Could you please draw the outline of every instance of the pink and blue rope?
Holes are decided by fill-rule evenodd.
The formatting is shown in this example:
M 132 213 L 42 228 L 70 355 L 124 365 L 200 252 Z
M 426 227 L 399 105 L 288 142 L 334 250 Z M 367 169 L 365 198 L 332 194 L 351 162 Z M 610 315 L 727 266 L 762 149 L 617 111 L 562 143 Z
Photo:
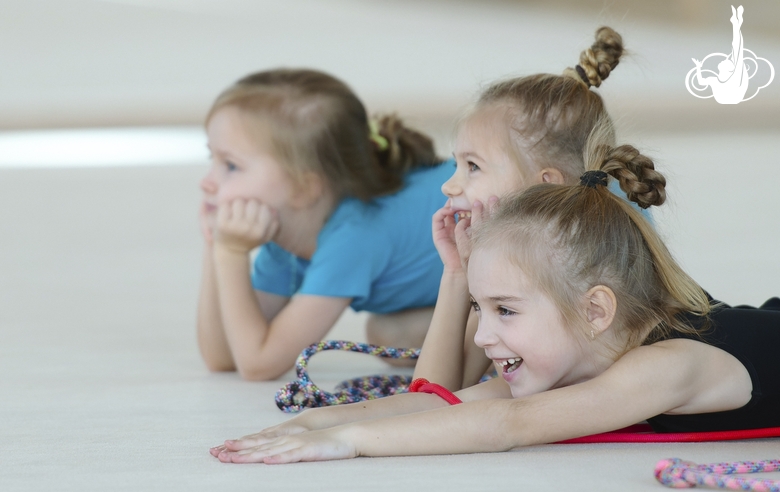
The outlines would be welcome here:
M 768 480 L 754 479 L 733 475 L 764 472 L 774 472 L 780 470 L 780 460 L 770 460 L 707 464 L 701 465 L 676 458 L 670 458 L 658 462 L 655 468 L 655 478 L 664 485 L 671 488 L 689 488 L 699 485 L 730 490 L 765 492 L 780 492 L 780 480 Z

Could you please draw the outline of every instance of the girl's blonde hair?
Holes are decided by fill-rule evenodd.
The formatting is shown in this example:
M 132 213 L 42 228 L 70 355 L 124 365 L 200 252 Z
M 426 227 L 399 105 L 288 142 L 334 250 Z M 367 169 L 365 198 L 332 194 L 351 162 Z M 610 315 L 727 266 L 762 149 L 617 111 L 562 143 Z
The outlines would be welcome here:
M 649 222 L 624 200 L 610 192 L 606 185 L 607 174 L 617 179 L 628 198 L 643 208 L 660 205 L 665 201 L 665 178 L 655 170 L 653 161 L 628 144 L 617 147 L 603 143 L 604 135 L 610 135 L 609 123 L 601 122 L 597 127 L 587 151 L 588 169 L 605 173 L 583 175 L 583 180 L 594 177 L 604 179 L 597 186 L 540 184 L 503 199 L 496 214 L 473 233 L 474 249 L 497 246 L 506 259 L 518 265 L 528 278 L 554 301 L 568 326 L 585 326 L 582 297 L 592 286 L 601 285 L 609 287 L 618 299 L 614 323 L 623 330 L 625 345 L 616 348 L 618 354 L 644 343 L 662 338 L 672 330 L 689 333 L 696 331 L 679 316 L 687 312 L 705 316 L 710 310 L 708 295 L 678 265 Z
M 497 82 L 484 91 L 477 102 L 474 112 L 484 109 L 497 109 L 503 112 L 509 132 L 510 147 L 517 162 L 527 161 L 522 156 L 531 155 L 535 172 L 551 165 L 560 170 L 568 183 L 574 181 L 584 170 L 583 152 L 589 135 L 599 121 L 609 120 L 602 98 L 595 92 L 590 90 L 591 86 L 599 87 L 617 65 L 624 52 L 622 37 L 610 27 L 601 27 L 596 31 L 594 45 L 581 53 L 578 68 L 567 68 L 562 75 L 539 74 Z
M 241 79 L 218 96 L 207 115 L 206 123 L 219 109 L 230 106 L 240 110 L 248 131 L 255 134 L 259 141 L 269 140 L 274 154 L 293 179 L 300 180 L 304 173 L 312 171 L 325 178 L 337 199 L 350 195 L 365 200 L 399 190 L 403 186 L 405 173 L 412 168 L 439 164 L 432 140 L 426 135 L 408 128 L 394 115 L 383 116 L 371 126 L 363 104 L 345 83 L 325 73 L 306 69 L 277 69 L 252 74 Z

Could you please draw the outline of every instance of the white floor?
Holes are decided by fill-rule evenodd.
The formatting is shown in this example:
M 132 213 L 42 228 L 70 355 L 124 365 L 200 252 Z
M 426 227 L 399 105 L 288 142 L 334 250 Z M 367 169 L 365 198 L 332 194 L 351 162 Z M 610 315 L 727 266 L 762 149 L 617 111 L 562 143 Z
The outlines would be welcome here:
M 780 447 L 776 441 L 694 444 L 538 446 L 509 454 L 375 459 L 271 467 L 218 464 L 206 451 L 221 440 L 255 431 L 286 418 L 275 406 L 272 396 L 284 381 L 248 384 L 233 374 L 209 374 L 201 364 L 194 339 L 194 318 L 200 247 L 195 215 L 201 166 L 61 170 L 0 169 L 0 432 L 0 490 L 284 490 L 315 487 L 321 490 L 452 490 L 526 489 L 531 490 L 661 490 L 651 474 L 657 460 L 675 456 L 698 462 L 778 458 Z M 757 303 L 780 290 L 778 261 L 767 258 L 779 242 L 776 228 L 777 196 L 771 192 L 780 180 L 776 168 L 763 169 L 763 177 L 743 178 L 740 173 L 758 161 L 778 155 L 777 143 L 767 138 L 760 154 L 739 160 L 735 154 L 719 165 L 707 158 L 707 149 L 722 140 L 691 136 L 653 140 L 664 153 L 694 145 L 704 151 L 703 160 L 695 161 L 693 148 L 681 154 L 669 189 L 679 189 L 674 201 L 678 215 L 663 215 L 658 219 L 678 254 L 711 291 L 730 301 Z M 322 354 L 313 361 L 311 375 L 326 388 L 344 378 L 376 373 L 386 368 L 381 362 L 356 354 Z M 333 333 L 334 337 L 361 339 L 361 317 L 348 313 Z

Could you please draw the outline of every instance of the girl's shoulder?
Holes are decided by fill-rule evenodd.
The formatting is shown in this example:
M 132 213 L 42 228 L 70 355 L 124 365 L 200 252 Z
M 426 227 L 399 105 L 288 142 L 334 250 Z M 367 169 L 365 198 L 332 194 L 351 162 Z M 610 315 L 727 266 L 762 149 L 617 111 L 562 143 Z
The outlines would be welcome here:
M 435 166 L 416 168 L 407 173 L 403 188 L 395 193 L 381 196 L 365 201 L 352 197 L 345 197 L 339 204 L 327 224 L 332 227 L 342 227 L 346 225 L 364 230 L 383 229 L 394 226 L 421 227 L 429 234 L 431 217 L 445 202 L 446 198 L 441 191 L 441 186 L 452 174 L 453 168 L 446 161 Z

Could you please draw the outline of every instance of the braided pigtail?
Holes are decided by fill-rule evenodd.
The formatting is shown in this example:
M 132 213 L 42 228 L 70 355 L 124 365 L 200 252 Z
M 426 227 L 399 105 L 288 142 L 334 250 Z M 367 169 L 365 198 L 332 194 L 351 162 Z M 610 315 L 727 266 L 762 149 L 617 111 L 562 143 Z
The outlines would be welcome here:
M 666 180 L 662 174 L 655 170 L 654 162 L 648 157 L 643 155 L 634 147 L 630 145 L 623 145 L 613 148 L 606 145 L 601 145 L 596 148 L 600 170 L 611 175 L 619 181 L 621 189 L 626 193 L 628 199 L 644 209 L 653 206 L 658 206 L 664 203 L 666 196 L 665 188 Z
M 660 292 L 665 292 L 664 308 L 657 311 L 658 320 L 662 322 L 654 328 L 648 341 L 656 340 L 663 337 L 671 330 L 695 333 L 694 329 L 675 316 L 683 311 L 699 315 L 706 315 L 710 309 L 709 298 L 702 288 L 677 263 L 650 223 L 621 199 L 604 189 L 603 193 L 624 210 L 639 233 L 648 251 L 655 273 L 661 284 Z M 654 162 L 631 145 L 623 145 L 616 147 L 605 145 L 596 145 L 591 167 L 596 167 L 598 171 L 612 176 L 618 180 L 628 199 L 643 208 L 662 205 L 666 199 L 666 178 L 655 169 Z
M 577 79 L 588 87 L 599 87 L 617 65 L 625 51 L 621 35 L 609 27 L 603 26 L 596 31 L 595 41 L 592 46 L 581 53 L 579 63 L 574 69 L 568 68 L 564 71 L 564 75 Z

